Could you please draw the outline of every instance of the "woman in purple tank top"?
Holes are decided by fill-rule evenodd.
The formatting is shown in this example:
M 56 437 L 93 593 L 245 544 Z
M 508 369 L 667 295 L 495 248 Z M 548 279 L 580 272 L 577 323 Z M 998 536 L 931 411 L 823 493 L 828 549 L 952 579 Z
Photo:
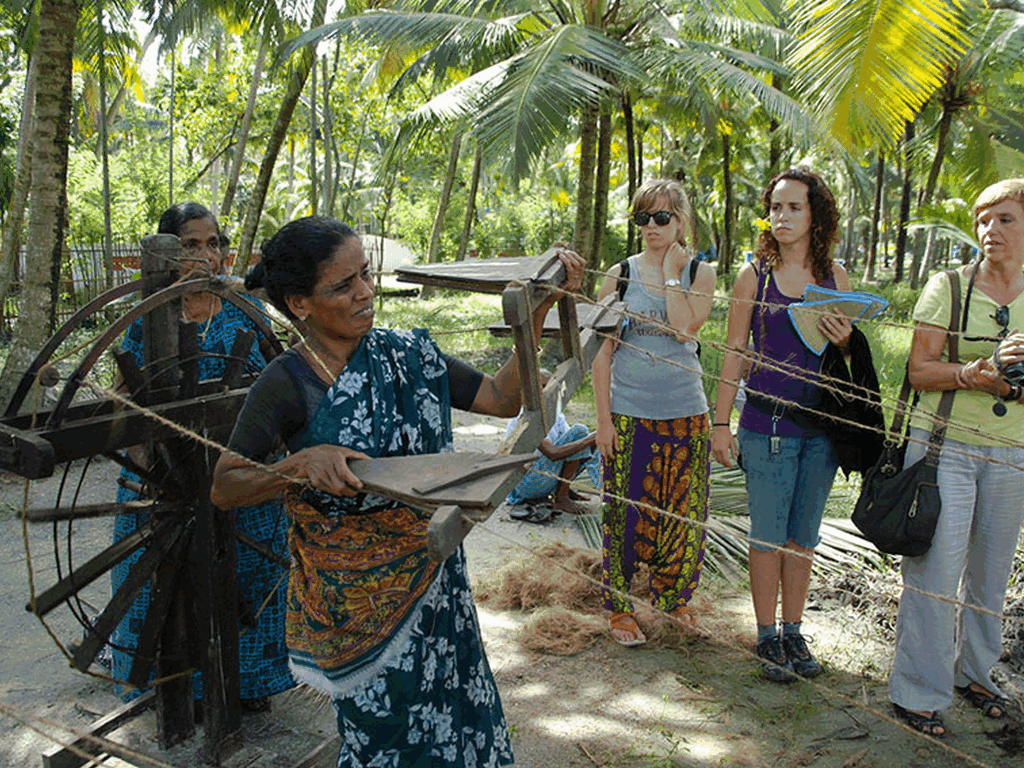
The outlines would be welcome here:
M 716 402 L 711 447 L 716 460 L 729 468 L 735 458 L 745 470 L 751 517 L 749 552 L 751 590 L 758 627 L 757 651 L 769 680 L 780 682 L 819 674 L 822 667 L 810 652 L 800 629 L 814 548 L 818 542 L 820 522 L 838 463 L 827 434 L 793 420 L 794 405 L 814 408 L 820 392 L 815 381 L 822 361 L 802 344 L 785 310 L 788 305 L 801 300 L 807 283 L 849 291 L 846 269 L 832 261 L 831 250 L 837 238 L 839 217 L 833 194 L 821 178 L 803 167 L 786 170 L 772 179 L 762 197 L 771 230 L 762 232 L 754 261 L 743 266 L 735 281 L 729 315 L 727 346 Z M 818 322 L 822 333 L 847 356 L 852 325 L 845 317 L 827 315 Z M 737 442 L 730 430 L 730 413 L 734 405 L 741 368 L 748 354 L 748 342 L 752 342 L 751 371 L 746 382 L 747 400 L 740 419 Z M 781 587 L 782 623 L 781 634 L 775 620 Z

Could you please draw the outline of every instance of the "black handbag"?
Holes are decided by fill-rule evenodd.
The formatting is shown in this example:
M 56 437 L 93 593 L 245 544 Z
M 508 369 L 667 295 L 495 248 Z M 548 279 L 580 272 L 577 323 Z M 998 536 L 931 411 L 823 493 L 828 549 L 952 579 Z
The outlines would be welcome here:
M 926 455 L 906 469 L 902 469 L 908 440 L 903 428 L 911 386 L 907 367 L 896 410 L 879 459 L 865 475 L 851 520 L 869 542 L 882 552 L 895 555 L 918 556 L 925 554 L 931 545 L 941 509 L 941 503 L 937 483 L 937 465 L 955 393 L 952 389 L 943 392 L 933 423 Z M 948 334 L 949 362 L 958 362 L 958 331 L 960 311 L 960 293 L 959 276 L 954 270 L 947 270 L 951 291 L 951 316 Z

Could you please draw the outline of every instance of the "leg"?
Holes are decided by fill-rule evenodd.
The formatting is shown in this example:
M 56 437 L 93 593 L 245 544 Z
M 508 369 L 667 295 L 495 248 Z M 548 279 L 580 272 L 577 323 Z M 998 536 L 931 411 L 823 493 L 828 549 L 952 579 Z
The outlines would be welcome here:
M 700 581 L 706 548 L 706 523 L 709 503 L 710 443 L 707 413 L 694 416 L 654 422 L 650 447 L 644 446 L 641 452 L 650 459 L 644 469 L 646 477 L 642 502 L 659 511 L 652 511 L 641 505 L 644 534 L 638 534 L 638 556 L 650 565 L 650 585 L 653 606 L 668 613 L 688 604 Z
M 752 600 L 754 607 L 756 620 L 759 626 L 775 625 L 776 621 L 776 609 L 781 579 L 781 570 L 782 556 L 779 550 L 762 551 L 752 546 L 749 549 L 749 568 Z
M 814 550 L 800 546 L 789 540 L 781 554 L 782 620 L 787 623 L 797 623 L 801 622 L 809 585 Z
M 614 613 L 631 613 L 633 609 L 628 593 L 636 566 L 635 553 L 635 532 L 638 513 L 635 505 L 630 503 L 633 470 L 634 419 L 613 413 L 613 421 L 619 436 L 620 448 L 611 461 L 604 464 L 604 502 L 602 506 L 603 539 L 602 596 L 605 609 Z
M 944 710 L 953 702 L 955 652 L 954 643 L 955 605 L 927 596 L 932 593 L 955 599 L 963 571 L 970 538 L 976 498 L 976 475 L 982 462 L 964 454 L 964 450 L 976 454 L 973 448 L 947 438 L 941 452 L 937 477 L 942 508 L 932 545 L 927 553 L 919 557 L 903 557 L 901 565 L 904 587 L 900 602 L 897 624 L 895 656 L 890 678 L 889 693 L 891 702 L 913 712 L 928 713 Z M 910 434 L 914 439 L 908 447 L 904 467 L 910 466 L 924 454 L 925 446 L 916 440 L 927 441 L 927 433 L 915 428 Z
M 570 495 L 571 483 L 578 473 L 581 462 L 577 458 L 564 461 L 557 483 L 552 500 L 552 505 L 555 509 L 572 514 L 585 514 L 589 512 L 587 508 L 573 500 Z
M 970 541 L 960 594 L 964 604 L 981 606 L 989 612 L 976 611 L 965 607 L 960 609 L 957 654 L 955 669 L 955 684 L 961 688 L 969 686 L 976 691 L 984 691 L 998 698 L 1002 694 L 989 675 L 1001 652 L 1002 623 L 997 614 L 1003 610 L 1006 589 L 1024 511 L 1020 500 L 1024 495 L 1024 477 L 1019 468 L 1024 465 L 1024 449 L 1006 446 L 975 448 L 995 461 L 982 463 L 978 480 L 978 492 Z M 1005 707 L 975 703 L 986 709 L 989 716 L 1000 717 L 1005 713 Z

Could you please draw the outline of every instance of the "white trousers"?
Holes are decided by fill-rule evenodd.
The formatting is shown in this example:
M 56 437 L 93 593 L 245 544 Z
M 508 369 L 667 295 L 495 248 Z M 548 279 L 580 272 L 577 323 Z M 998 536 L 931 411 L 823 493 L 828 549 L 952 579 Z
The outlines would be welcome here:
M 922 711 L 942 711 L 952 703 L 954 688 L 977 682 L 989 691 L 1002 695 L 989 675 L 1001 652 L 1001 619 L 997 616 L 926 596 L 917 590 L 959 600 L 964 606 L 977 605 L 998 614 L 1003 610 L 1005 593 L 1024 512 L 1024 448 L 1005 446 L 974 446 L 946 439 L 941 452 L 937 476 L 942 508 L 931 549 L 923 556 L 902 558 L 903 591 L 898 614 L 895 657 L 889 684 L 890 700 L 907 709 Z M 925 454 L 926 446 L 914 441 L 907 448 L 906 467 Z M 912 437 L 927 441 L 927 431 L 913 429 Z

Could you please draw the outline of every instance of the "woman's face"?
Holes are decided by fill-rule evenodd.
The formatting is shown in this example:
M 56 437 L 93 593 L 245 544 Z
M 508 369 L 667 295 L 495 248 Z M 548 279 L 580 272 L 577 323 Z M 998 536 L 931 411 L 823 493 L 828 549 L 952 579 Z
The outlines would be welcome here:
M 191 219 L 180 226 L 178 236 L 182 250 L 182 276 L 186 278 L 218 274 L 221 267 L 220 233 L 214 221 L 210 218 Z
M 1012 200 L 1006 200 L 979 211 L 976 220 L 977 236 L 987 259 L 998 262 L 1009 261 L 1024 262 L 1024 208 L 1019 202 Z
M 321 263 L 318 272 L 318 279 L 310 296 L 291 296 L 287 298 L 291 311 L 305 322 L 310 331 L 328 340 L 357 340 L 372 329 L 374 317 L 373 302 L 375 287 L 360 238 L 350 237 L 337 246 L 331 258 Z
M 812 217 L 808 194 L 808 186 L 803 182 L 786 178 L 778 182 L 772 191 L 769 214 L 772 233 L 780 245 L 785 247 L 810 243 Z
M 682 223 L 672 207 L 671 201 L 665 196 L 658 196 L 653 205 L 637 209 L 635 213 L 645 212 L 649 214 L 654 214 L 660 211 L 666 211 L 672 214 L 669 222 L 664 225 L 658 225 L 654 218 L 650 218 L 646 224 L 640 227 L 640 231 L 646 245 L 650 249 L 666 249 L 677 241 Z

